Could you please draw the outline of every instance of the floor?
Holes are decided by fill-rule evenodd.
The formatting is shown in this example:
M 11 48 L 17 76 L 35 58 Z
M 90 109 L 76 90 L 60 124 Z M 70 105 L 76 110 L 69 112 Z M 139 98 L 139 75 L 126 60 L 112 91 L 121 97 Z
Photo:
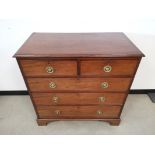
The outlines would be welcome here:
M 129 95 L 126 102 L 123 112 L 121 116 L 122 120 L 120 126 L 110 126 L 107 122 L 93 121 L 59 121 L 47 124 L 49 126 L 38 126 L 35 120 L 36 116 L 32 105 L 29 96 L 0 96 L 0 135 L 21 135 L 44 134 L 42 135 L 49 134 L 55 135 L 64 134 L 77 135 L 82 134 L 87 135 L 106 134 L 110 135 L 117 134 L 155 134 L 155 103 L 152 103 L 147 95 Z

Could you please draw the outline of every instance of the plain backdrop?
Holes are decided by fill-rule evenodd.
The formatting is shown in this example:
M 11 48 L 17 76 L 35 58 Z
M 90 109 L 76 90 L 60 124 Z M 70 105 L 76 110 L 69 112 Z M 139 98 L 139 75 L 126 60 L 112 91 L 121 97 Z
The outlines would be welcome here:
M 18 49 L 28 37 L 32 32 L 124 32 L 131 40 L 147 57 L 143 58 L 139 68 L 132 86 L 132 89 L 155 89 L 155 17 L 154 0 L 82 0 L 41 0 L 43 1 L 35 0 L 30 1 L 28 0 L 0 0 L 0 90 L 26 90 L 26 88 L 22 77 L 16 61 L 12 56 Z

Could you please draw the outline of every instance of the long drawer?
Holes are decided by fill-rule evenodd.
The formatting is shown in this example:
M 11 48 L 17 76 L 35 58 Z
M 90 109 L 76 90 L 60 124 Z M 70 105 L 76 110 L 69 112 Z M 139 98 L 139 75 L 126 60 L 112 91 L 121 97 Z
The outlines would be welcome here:
M 72 61 L 66 60 L 20 60 L 21 65 L 23 69 L 25 76 L 32 76 L 36 77 L 43 76 L 49 77 L 56 76 L 76 76 L 77 74 L 77 65 L 76 61 L 70 60 Z
M 107 59 L 103 60 L 84 60 L 80 62 L 81 66 L 80 65 L 81 71 L 81 75 L 84 76 L 102 76 L 124 75 L 128 76 L 132 76 L 134 74 L 135 70 L 136 67 L 139 61 L 135 59 L 127 60 L 123 60 L 119 59 L 115 60 L 110 60 Z
M 36 105 L 40 105 L 44 106 L 55 105 L 61 106 L 62 105 L 79 105 L 83 106 L 88 105 L 122 105 L 125 97 L 126 97 L 126 94 L 124 93 L 32 93 L 33 99 Z
M 39 106 L 37 107 L 38 113 L 40 118 L 49 118 L 53 119 L 66 118 L 117 118 L 119 115 L 121 108 L 120 106 L 104 106 L 100 107 L 96 106 Z
M 100 92 L 109 91 L 123 91 L 121 92 L 127 91 L 131 81 L 131 78 L 78 78 L 80 79 L 74 78 L 29 78 L 27 79 L 30 90 L 30 91 L 35 92 L 41 92 L 39 91 L 46 92 L 65 91 L 74 91 L 72 92 L 78 91 L 82 91 L 80 92 L 87 91 L 93 92 L 96 91 Z

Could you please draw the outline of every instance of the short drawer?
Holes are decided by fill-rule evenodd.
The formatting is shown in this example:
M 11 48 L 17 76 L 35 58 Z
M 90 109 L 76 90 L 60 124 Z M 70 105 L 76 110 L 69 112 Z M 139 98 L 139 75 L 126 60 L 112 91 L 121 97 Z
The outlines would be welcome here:
M 33 99 L 36 105 L 42 105 L 46 106 L 51 105 L 59 105 L 57 106 L 66 105 L 79 105 L 83 106 L 88 105 L 122 105 L 124 100 L 126 96 L 126 94 L 124 93 L 32 93 Z
M 111 75 L 112 76 L 121 75 L 132 76 L 135 72 L 138 62 L 139 61 L 135 59 L 127 60 L 114 60 L 109 59 L 111 60 L 93 60 L 81 61 L 81 75 L 86 76 L 103 76 L 107 76 Z
M 115 118 L 119 117 L 119 115 L 121 108 L 120 106 L 101 106 L 103 107 L 95 106 L 39 106 L 37 107 L 38 113 L 40 118 L 74 118 L 108 118 Z
M 70 60 L 20 60 L 20 63 L 22 67 L 23 71 L 26 77 L 27 76 L 45 76 L 49 77 L 52 76 L 76 76 L 77 74 L 77 65 L 76 61 Z
M 80 79 L 74 78 L 28 78 L 27 80 L 31 92 L 52 92 L 61 91 L 59 92 L 66 91 L 66 92 L 69 91 L 75 92 L 79 91 L 84 92 L 93 92 L 98 91 L 96 92 L 115 91 L 127 91 L 129 86 L 131 82 L 131 78 L 78 78 Z

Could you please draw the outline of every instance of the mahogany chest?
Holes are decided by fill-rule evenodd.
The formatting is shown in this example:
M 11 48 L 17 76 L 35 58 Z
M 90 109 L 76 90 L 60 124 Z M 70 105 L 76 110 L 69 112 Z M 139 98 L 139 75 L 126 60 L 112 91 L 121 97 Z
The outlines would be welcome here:
M 59 120 L 100 120 L 108 122 L 112 125 L 119 125 L 121 113 L 128 94 L 136 72 L 142 57 L 144 56 L 136 46 L 122 33 L 33 33 L 17 52 L 14 56 L 17 60 L 28 90 L 37 115 L 37 121 L 38 125 L 47 125 L 48 122 Z

